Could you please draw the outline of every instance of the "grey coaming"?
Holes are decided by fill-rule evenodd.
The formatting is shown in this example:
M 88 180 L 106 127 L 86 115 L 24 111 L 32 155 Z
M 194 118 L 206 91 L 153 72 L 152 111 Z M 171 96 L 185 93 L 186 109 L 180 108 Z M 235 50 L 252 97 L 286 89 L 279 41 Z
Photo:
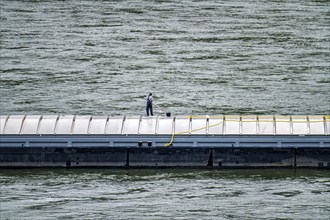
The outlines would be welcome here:
M 0 147 L 62 147 L 104 147 L 121 148 L 162 147 L 171 140 L 171 136 L 167 135 L 95 135 L 91 136 L 81 135 L 43 135 L 39 136 L 31 135 L 7 135 L 0 138 Z M 308 135 L 304 136 L 294 135 L 296 136 L 280 135 L 276 136 L 272 135 L 255 136 L 249 135 L 229 135 L 225 136 L 221 135 L 179 135 L 174 138 L 173 144 L 170 146 L 176 148 L 185 147 L 196 148 L 194 147 L 217 148 L 229 147 L 262 148 L 302 148 L 306 147 L 313 148 L 330 148 L 330 140 L 329 136 L 315 135 Z

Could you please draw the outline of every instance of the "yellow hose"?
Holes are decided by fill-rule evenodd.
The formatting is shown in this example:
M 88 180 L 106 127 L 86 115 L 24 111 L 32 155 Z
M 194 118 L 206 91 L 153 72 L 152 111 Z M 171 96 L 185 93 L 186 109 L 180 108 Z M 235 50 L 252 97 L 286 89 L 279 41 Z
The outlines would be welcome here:
M 175 133 L 173 132 L 169 143 L 164 144 L 165 148 L 166 147 L 170 146 L 173 142 L 174 138 L 174 136 L 180 134 L 184 134 L 189 133 L 189 129 L 188 131 L 186 131 Z M 208 128 L 206 127 L 208 126 L 204 126 L 193 130 L 191 130 L 191 133 L 201 130 Z M 209 125 L 209 129 L 211 127 L 214 127 L 219 125 L 224 121 L 219 121 L 221 122 L 211 125 Z
M 261 122 L 272 122 L 274 121 L 272 117 L 270 117 L 269 120 L 260 120 L 243 120 L 241 121 L 241 119 L 235 120 L 225 120 L 226 122 L 256 122 L 254 123 Z M 189 130 L 185 131 L 176 133 L 174 132 L 172 133 L 170 141 L 168 143 L 164 144 L 164 147 L 168 147 L 172 145 L 175 135 L 184 134 L 186 134 L 190 132 Z M 204 119 L 208 118 L 217 119 L 223 119 L 223 116 L 194 116 L 190 115 L 186 118 L 193 119 L 191 118 L 198 119 Z M 306 121 L 302 120 L 275 120 L 275 122 L 285 122 L 301 123 L 305 123 L 307 122 L 307 118 Z M 204 126 L 193 130 L 191 130 L 191 133 L 201 130 L 208 128 L 206 127 L 208 126 Z M 221 120 L 221 121 L 215 124 L 211 125 L 209 125 L 209 128 L 217 126 L 221 124 L 224 120 Z M 322 120 L 311 120 L 313 121 L 309 121 L 309 123 L 316 123 L 325 122 Z M 324 116 L 324 117 L 327 122 L 330 120 L 330 115 L 326 115 L 328 116 Z

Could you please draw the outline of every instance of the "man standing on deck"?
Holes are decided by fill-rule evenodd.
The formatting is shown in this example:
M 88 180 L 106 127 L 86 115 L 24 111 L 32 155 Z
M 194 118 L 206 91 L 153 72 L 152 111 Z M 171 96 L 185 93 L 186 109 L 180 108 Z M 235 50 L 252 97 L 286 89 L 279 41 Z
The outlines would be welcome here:
M 150 115 L 153 116 L 152 103 L 153 102 L 152 93 L 149 93 L 149 95 L 147 95 L 145 99 L 146 99 L 146 108 L 147 116 L 149 116 L 149 112 L 150 110 Z

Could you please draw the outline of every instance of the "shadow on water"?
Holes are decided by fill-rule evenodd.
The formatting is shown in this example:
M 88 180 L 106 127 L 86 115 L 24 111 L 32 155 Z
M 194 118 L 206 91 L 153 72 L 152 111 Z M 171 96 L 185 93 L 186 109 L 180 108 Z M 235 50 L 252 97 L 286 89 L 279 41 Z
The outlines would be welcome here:
M 323 177 L 326 178 L 330 178 L 330 170 L 310 169 L 233 169 L 185 169 L 187 168 L 170 169 L 166 168 L 162 169 L 122 169 L 118 168 L 112 169 L 108 168 L 94 169 L 81 168 L 77 169 L 63 169 L 59 168 L 45 169 L 34 168 L 36 169 L 0 169 L 0 176 L 10 178 L 41 178 L 60 177 L 74 177 L 77 181 L 80 179 L 108 178 L 121 181 L 155 180 L 192 179 L 196 180 L 215 179 L 235 179 L 258 180 L 294 179 L 310 179 Z M 5 180 L 3 177 L 1 182 Z

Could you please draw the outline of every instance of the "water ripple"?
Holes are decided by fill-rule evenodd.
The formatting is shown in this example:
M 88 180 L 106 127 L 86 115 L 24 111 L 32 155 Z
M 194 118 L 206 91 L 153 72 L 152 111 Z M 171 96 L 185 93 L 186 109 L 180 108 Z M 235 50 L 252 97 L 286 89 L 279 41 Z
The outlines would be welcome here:
M 2 114 L 62 113 L 67 114 L 144 114 L 144 104 L 139 98 L 151 91 L 158 104 L 176 114 L 252 114 L 256 113 L 283 114 L 329 114 L 328 84 L 329 56 L 327 23 L 329 16 L 326 1 L 250 1 L 238 2 L 216 1 L 199 2 L 193 1 L 90 1 L 86 0 L 77 2 L 52 1 L 10 1 L 6 0 L 1 2 L 1 43 L 1 82 L 0 86 Z M 124 94 L 128 97 L 137 97 L 128 103 L 117 94 Z M 87 99 L 80 99 L 79 95 L 84 95 Z M 25 84 L 28 75 L 31 81 Z M 105 97 L 106 102 L 98 97 Z M 110 109 L 108 103 L 115 107 Z

